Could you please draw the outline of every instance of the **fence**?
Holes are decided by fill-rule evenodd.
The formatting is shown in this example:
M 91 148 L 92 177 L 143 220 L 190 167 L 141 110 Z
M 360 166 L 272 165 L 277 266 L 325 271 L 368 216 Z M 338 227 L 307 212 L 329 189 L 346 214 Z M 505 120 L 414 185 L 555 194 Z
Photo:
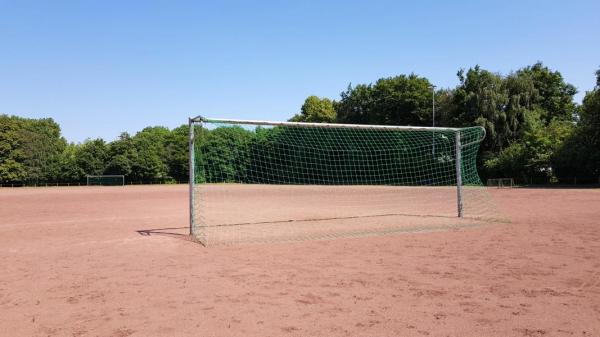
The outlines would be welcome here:
M 513 177 L 514 184 L 518 186 L 527 186 L 538 185 L 542 186 L 546 185 L 555 186 L 593 186 L 600 185 L 600 176 L 596 177 L 590 176 L 557 177 Z M 80 182 L 0 182 L 0 188 L 21 187 L 61 187 L 82 186 L 86 186 L 86 181 Z M 181 184 L 187 184 L 188 180 L 176 181 L 127 181 L 126 179 L 125 185 L 158 185 Z
M 556 177 L 532 176 L 526 176 L 522 177 L 512 177 L 515 185 L 522 186 L 524 185 L 529 186 L 541 185 L 540 186 L 546 185 L 555 186 L 591 186 L 600 185 L 600 176 L 578 176 Z
M 64 187 L 83 186 L 87 186 L 86 182 L 38 182 L 34 183 L 16 182 L 0 182 L 0 188 L 8 188 L 31 187 Z M 187 180 L 185 181 L 127 181 L 126 180 L 125 185 L 163 185 L 182 184 L 186 184 L 189 182 Z

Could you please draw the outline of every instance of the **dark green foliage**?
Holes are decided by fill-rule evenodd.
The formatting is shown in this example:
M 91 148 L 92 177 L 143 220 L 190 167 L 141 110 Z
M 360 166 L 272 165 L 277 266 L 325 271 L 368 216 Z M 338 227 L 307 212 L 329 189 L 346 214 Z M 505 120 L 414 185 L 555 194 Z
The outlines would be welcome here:
M 337 123 L 366 124 L 407 125 L 430 125 L 432 120 L 432 91 L 430 82 L 425 78 L 412 74 L 380 79 L 374 84 L 360 84 L 354 87 L 349 86 L 347 90 L 341 94 L 341 100 L 335 104 L 337 115 Z
M 184 125 L 172 130 L 165 138 L 165 161 L 168 167 L 168 175 L 173 179 L 177 181 L 186 181 L 188 178 L 188 164 L 189 166 L 188 157 L 188 137 L 189 129 L 188 125 Z
M 147 127 L 134 136 L 132 140 L 137 155 L 132 158 L 131 162 L 132 172 L 130 178 L 135 181 L 166 181 L 170 179 L 168 172 L 168 166 L 166 162 L 167 157 L 166 153 L 165 144 L 166 137 L 170 132 L 167 128 L 161 127 Z
M 112 175 L 123 175 L 131 179 L 133 170 L 132 165 L 133 162 L 137 161 L 137 150 L 130 135 L 127 133 L 122 133 L 118 139 L 109 144 L 109 150 L 108 148 L 109 157 L 106 168 L 105 173 Z
M 556 153 L 552 161 L 558 177 L 579 177 L 579 182 L 600 183 L 600 169 L 600 70 L 596 71 L 597 79 L 597 83 L 595 89 L 586 93 L 580 111 L 580 120 L 573 134 Z
M 237 182 L 246 181 L 250 162 L 250 150 L 255 137 L 255 134 L 246 130 L 241 127 L 219 127 L 212 131 L 205 129 L 200 130 L 205 134 L 198 138 L 196 144 L 200 144 L 197 150 L 196 167 L 202 168 L 197 173 L 196 178 L 198 182 Z
M 161 127 L 146 128 L 132 137 L 125 132 L 115 141 L 108 143 L 101 139 L 87 140 L 80 144 L 69 144 L 60 135 L 60 127 L 51 119 L 27 119 L 14 116 L 0 115 L 0 183 L 34 184 L 52 182 L 85 183 L 87 175 L 125 175 L 126 181 L 139 182 L 161 182 L 186 181 L 188 173 L 187 125 L 171 130 Z
M 104 174 L 108 157 L 108 149 L 106 143 L 101 139 L 96 139 L 94 140 L 87 140 L 77 148 L 75 164 L 87 175 L 100 175 Z
M 60 179 L 61 173 L 61 155 L 65 149 L 67 143 L 60 135 L 60 127 L 51 119 L 30 119 L 1 115 L 0 120 L 0 181 L 9 182 L 21 182 L 34 183 Z
M 530 80 L 533 85 L 533 92 L 531 96 L 531 104 L 540 108 L 543 113 L 541 117 L 544 122 L 548 124 L 555 119 L 566 121 L 571 121 L 575 112 L 576 105 L 573 101 L 573 97 L 577 92 L 576 88 L 572 85 L 565 82 L 560 72 L 551 70 L 540 62 L 530 66 L 526 67 L 516 72 L 516 76 Z
M 332 101 L 327 98 L 320 98 L 316 96 L 309 96 L 305 101 L 301 108 L 301 112 L 290 119 L 290 121 L 299 122 L 334 122 L 336 118 L 336 112 Z
M 64 182 L 83 182 L 85 179 L 85 173 L 83 169 L 77 164 L 79 146 L 74 144 L 67 144 L 63 152 L 60 157 L 60 174 L 57 181 Z
M 528 181 L 535 179 L 534 181 L 552 181 L 556 179 L 557 172 L 555 172 L 552 160 L 563 147 L 565 142 L 572 134 L 575 126 L 569 122 L 558 120 L 553 120 L 548 126 L 544 126 L 541 120 L 534 116 L 531 121 L 526 122 L 524 128 L 523 135 L 519 142 L 512 142 L 509 146 L 505 148 L 497 155 L 485 161 L 484 171 L 491 176 L 506 176 L 516 178 L 520 181 Z
M 478 125 L 486 128 L 486 137 L 483 148 L 487 150 L 495 152 L 501 150 L 508 140 L 510 132 L 508 126 L 513 124 L 505 110 L 509 100 L 508 95 L 504 86 L 504 81 L 501 76 L 482 69 L 478 65 L 465 73 L 461 70 L 458 74 L 460 81 L 460 85 L 455 89 L 452 102 L 454 106 L 451 113 L 454 126 L 467 126 Z
M 19 182 L 27 180 L 27 169 L 24 164 L 25 155 L 20 142 L 20 135 L 26 120 L 18 117 L 11 117 L 4 115 L 0 115 L 0 181 L 7 182 Z

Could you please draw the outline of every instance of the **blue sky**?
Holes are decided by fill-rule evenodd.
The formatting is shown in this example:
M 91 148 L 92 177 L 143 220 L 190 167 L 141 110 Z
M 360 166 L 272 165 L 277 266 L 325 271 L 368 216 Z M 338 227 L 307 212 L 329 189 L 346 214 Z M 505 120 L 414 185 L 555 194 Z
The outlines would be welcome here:
M 312 94 L 335 99 L 351 83 L 370 83 L 381 77 L 413 72 L 426 77 L 440 87 L 455 87 L 457 70 L 477 65 L 504 74 L 539 60 L 558 71 L 580 91 L 577 100 L 595 84 L 594 71 L 600 67 L 600 29 L 598 25 L 599 1 L 229 1 L 0 1 L 0 113 L 38 118 L 51 116 L 61 125 L 64 136 L 71 142 L 98 137 L 113 141 L 122 131 L 134 133 L 146 126 L 157 125 L 175 127 L 186 122 L 188 116 L 201 114 L 212 117 L 285 120 L 297 113 L 304 99 Z

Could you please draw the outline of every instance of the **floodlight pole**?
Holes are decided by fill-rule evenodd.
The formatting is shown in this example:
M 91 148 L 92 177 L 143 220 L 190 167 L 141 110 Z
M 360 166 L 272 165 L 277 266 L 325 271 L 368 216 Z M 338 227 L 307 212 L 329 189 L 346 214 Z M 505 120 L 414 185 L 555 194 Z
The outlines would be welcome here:
M 462 149 L 461 140 L 461 135 L 460 131 L 456 131 L 455 136 L 455 146 L 456 172 L 457 197 L 457 203 L 458 217 L 463 217 L 462 189 L 462 174 L 461 161 L 462 163 L 461 154 L 461 147 Z
M 193 188 L 195 176 L 194 167 L 194 134 L 193 121 L 190 117 L 188 121 L 189 129 L 189 184 L 188 182 L 189 188 L 189 227 L 189 233 L 191 237 L 193 235 L 194 221 L 194 193 Z

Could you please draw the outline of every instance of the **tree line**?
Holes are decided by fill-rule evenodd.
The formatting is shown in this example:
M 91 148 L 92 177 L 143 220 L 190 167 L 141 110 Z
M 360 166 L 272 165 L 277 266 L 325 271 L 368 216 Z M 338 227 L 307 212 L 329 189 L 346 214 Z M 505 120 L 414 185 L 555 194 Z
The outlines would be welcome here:
M 147 127 L 133 136 L 123 132 L 116 141 L 109 142 L 99 139 L 90 139 L 80 143 L 69 143 L 60 134 L 60 126 L 51 119 L 28 119 L 14 116 L 0 115 L 0 183 L 38 184 L 49 182 L 81 183 L 86 181 L 86 175 L 106 175 L 110 174 L 125 175 L 128 182 L 187 182 L 188 166 L 188 153 L 187 149 L 188 133 L 187 125 L 170 130 L 164 127 Z
M 574 102 L 576 88 L 565 81 L 560 72 L 550 69 L 539 62 L 505 75 L 492 72 L 478 66 L 457 72 L 459 83 L 455 88 L 432 89 L 432 83 L 426 78 L 411 74 L 379 79 L 375 83 L 367 84 L 349 85 L 338 101 L 312 96 L 307 98 L 299 113 L 291 121 L 432 126 L 433 108 L 432 100 L 435 92 L 436 111 L 436 126 L 461 127 L 478 125 L 484 127 L 487 135 L 481 147 L 478 159 L 478 169 L 482 178 L 509 177 L 520 183 L 589 183 L 599 183 L 600 171 L 600 69 L 596 73 L 596 84 L 593 90 L 587 91 L 581 105 Z
M 435 126 L 463 127 L 479 125 L 485 128 L 487 134 L 478 157 L 478 169 L 482 177 L 512 177 L 521 183 L 544 182 L 571 183 L 575 177 L 578 183 L 597 183 L 600 175 L 600 70 L 596 72 L 596 86 L 586 94 L 581 104 L 574 102 L 576 88 L 565 81 L 560 72 L 548 68 L 540 62 L 505 75 L 498 74 L 478 66 L 457 72 L 458 84 L 455 88 L 434 88 L 427 78 L 413 74 L 382 78 L 371 84 L 349 85 L 336 100 L 311 96 L 306 99 L 298 114 L 292 117 L 291 121 L 429 126 L 433 123 L 432 101 L 435 95 Z M 132 182 L 185 182 L 188 176 L 188 125 L 183 125 L 172 130 L 164 127 L 148 127 L 132 136 L 123 132 L 116 141 L 108 142 L 101 139 L 89 139 L 81 143 L 70 143 L 61 136 L 59 125 L 51 119 L 28 119 L 15 116 L 0 115 L 0 183 L 84 182 L 86 175 L 118 174 L 126 176 L 126 180 Z M 223 144 L 221 137 L 232 137 L 226 132 L 215 130 L 204 130 L 200 145 L 211 161 L 210 154 L 223 155 L 210 150 L 210 144 Z M 247 137 L 239 135 L 231 139 L 239 143 L 235 148 L 247 146 Z M 236 156 L 234 149 L 226 153 Z

